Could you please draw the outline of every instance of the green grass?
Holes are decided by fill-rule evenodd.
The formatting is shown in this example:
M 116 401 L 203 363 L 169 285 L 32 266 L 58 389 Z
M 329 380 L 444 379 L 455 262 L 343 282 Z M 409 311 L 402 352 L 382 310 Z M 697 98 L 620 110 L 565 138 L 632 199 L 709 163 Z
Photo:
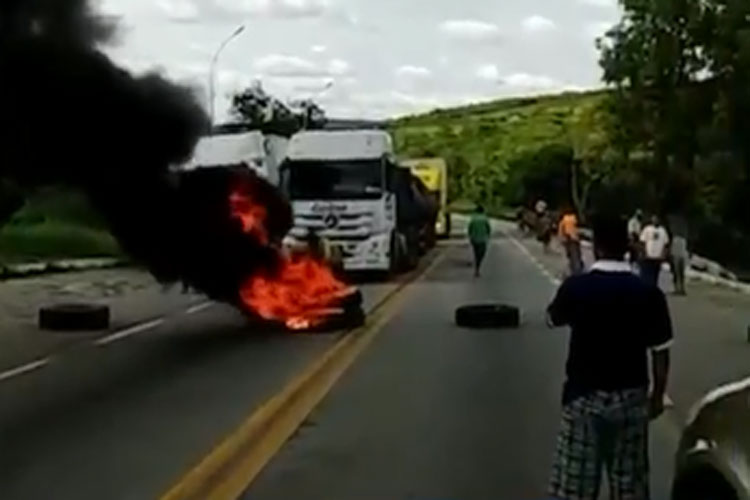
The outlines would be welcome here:
M 108 232 L 105 224 L 82 193 L 65 188 L 43 188 L 28 197 L 24 206 L 15 213 L 0 231 L 0 262 L 6 263 L 71 258 L 120 256 L 121 252 L 116 241 Z

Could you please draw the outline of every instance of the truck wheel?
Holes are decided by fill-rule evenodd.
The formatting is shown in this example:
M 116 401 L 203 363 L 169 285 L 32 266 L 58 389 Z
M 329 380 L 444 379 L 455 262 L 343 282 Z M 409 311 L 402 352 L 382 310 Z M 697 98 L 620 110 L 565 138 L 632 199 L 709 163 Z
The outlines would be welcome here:
M 108 306 L 93 304 L 80 304 L 57 304 L 40 308 L 38 316 L 39 328 L 45 330 L 68 331 L 85 331 L 104 330 L 109 327 L 110 315 L 110 311 Z
M 469 305 L 458 308 L 455 312 L 455 321 L 458 326 L 472 328 L 517 328 L 520 324 L 520 310 L 516 307 L 500 304 L 488 304 L 484 305 Z
M 444 237 L 446 238 L 450 238 L 451 236 L 451 230 L 452 226 L 451 215 L 449 214 L 445 214 L 445 222 L 444 220 L 445 226 L 445 233 Z
M 404 270 L 405 264 L 404 237 L 398 232 L 393 232 L 390 241 L 390 273 L 395 275 L 400 273 Z
M 406 260 L 405 264 L 406 270 L 413 270 L 418 266 L 420 254 L 420 237 L 417 231 L 412 229 L 407 235 L 406 240 Z

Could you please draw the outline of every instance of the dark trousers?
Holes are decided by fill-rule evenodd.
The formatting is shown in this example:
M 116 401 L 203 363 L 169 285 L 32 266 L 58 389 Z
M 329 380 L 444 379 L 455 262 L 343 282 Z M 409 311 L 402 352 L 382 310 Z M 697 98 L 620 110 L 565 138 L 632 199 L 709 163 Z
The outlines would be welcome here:
M 687 260 L 685 257 L 677 256 L 672 256 L 671 261 L 671 269 L 672 269 L 675 293 L 680 294 L 686 294 L 686 287 L 685 283 L 686 277 Z
M 660 259 L 644 259 L 641 263 L 641 277 L 646 281 L 658 287 L 659 282 L 659 278 L 663 261 Z
M 566 240 L 564 244 L 568 265 L 570 275 L 577 275 L 582 273 L 584 267 L 581 252 L 581 246 L 580 241 L 574 240 Z
M 478 272 L 480 268 L 486 254 L 487 248 L 487 244 L 478 242 L 471 242 L 472 247 L 474 255 L 474 260 L 475 270 Z

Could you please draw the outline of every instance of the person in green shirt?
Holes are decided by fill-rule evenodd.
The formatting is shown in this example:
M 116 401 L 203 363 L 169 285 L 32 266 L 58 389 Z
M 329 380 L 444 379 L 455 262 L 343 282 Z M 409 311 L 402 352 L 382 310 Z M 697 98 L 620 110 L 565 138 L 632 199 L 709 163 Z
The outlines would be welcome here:
M 474 259 L 475 277 L 479 277 L 481 265 L 486 253 L 488 244 L 491 234 L 491 228 L 490 223 L 485 213 L 484 209 L 481 205 L 477 205 L 475 212 L 471 217 L 468 228 L 468 235 L 474 254 Z

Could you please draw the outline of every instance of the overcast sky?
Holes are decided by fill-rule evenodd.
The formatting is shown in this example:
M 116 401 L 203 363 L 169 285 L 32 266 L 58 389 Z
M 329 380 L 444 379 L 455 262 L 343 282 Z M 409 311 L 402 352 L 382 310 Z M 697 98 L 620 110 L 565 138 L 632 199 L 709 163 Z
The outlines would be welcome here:
M 158 66 L 170 76 L 206 88 L 211 57 L 223 40 L 243 23 L 247 29 L 229 44 L 219 59 L 217 73 L 217 115 L 225 118 L 230 93 L 260 79 L 267 90 L 281 99 L 315 97 L 331 116 L 380 118 L 498 97 L 598 86 L 601 82 L 594 39 L 619 19 L 617 0 L 100 0 L 101 10 L 122 18 L 122 27 L 117 44 L 106 49 L 116 61 L 137 72 Z

